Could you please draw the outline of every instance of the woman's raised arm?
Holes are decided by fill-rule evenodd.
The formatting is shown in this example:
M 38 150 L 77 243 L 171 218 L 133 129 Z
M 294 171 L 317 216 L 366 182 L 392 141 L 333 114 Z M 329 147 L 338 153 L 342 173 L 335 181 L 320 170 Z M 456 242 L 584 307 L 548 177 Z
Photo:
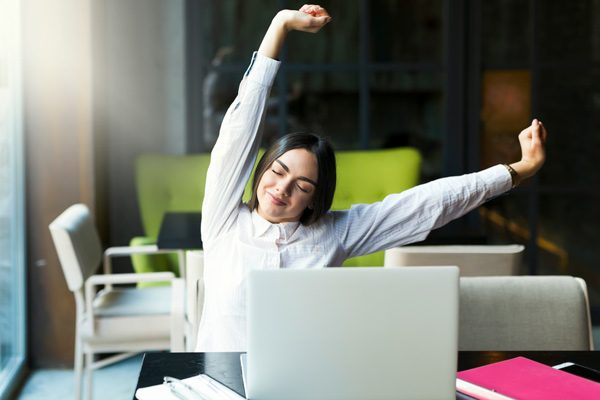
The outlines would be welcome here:
M 288 32 L 295 30 L 313 33 L 317 32 L 331 20 L 331 18 L 325 9 L 317 5 L 305 5 L 299 10 L 282 10 L 274 17 L 270 26 L 265 35 L 257 53 L 273 59 L 278 59 L 282 47 Z
M 243 192 L 251 173 L 258 152 L 268 97 L 279 66 L 277 59 L 287 33 L 292 30 L 298 30 L 310 32 L 317 32 L 331 19 L 324 8 L 317 6 L 305 6 L 299 11 L 284 10 L 277 14 L 268 30 L 260 47 L 259 56 L 254 57 L 245 75 L 235 100 L 228 110 L 222 123 L 218 139 L 213 149 L 209 168 L 207 173 L 205 194 L 203 202 L 202 235 L 206 247 L 233 223 L 235 212 L 241 205 Z

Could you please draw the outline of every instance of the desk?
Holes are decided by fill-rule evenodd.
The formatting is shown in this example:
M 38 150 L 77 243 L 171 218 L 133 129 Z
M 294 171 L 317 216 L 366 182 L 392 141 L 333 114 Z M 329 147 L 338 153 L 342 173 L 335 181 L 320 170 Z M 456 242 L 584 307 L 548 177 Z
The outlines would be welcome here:
M 240 361 L 240 353 L 145 353 L 142 363 L 141 369 L 136 389 L 154 385 L 161 384 L 165 375 L 171 376 L 180 379 L 191 377 L 203 373 L 210 376 L 244 396 L 244 389 L 243 385 Z
M 136 389 L 154 385 L 161 384 L 164 376 L 167 375 L 182 379 L 204 373 L 209 375 L 242 395 L 244 392 L 239 357 L 241 353 L 145 353 Z M 569 361 L 600 370 L 600 351 L 503 351 L 495 352 L 473 351 L 460 351 L 458 357 L 458 371 L 469 369 L 520 356 L 551 366 Z

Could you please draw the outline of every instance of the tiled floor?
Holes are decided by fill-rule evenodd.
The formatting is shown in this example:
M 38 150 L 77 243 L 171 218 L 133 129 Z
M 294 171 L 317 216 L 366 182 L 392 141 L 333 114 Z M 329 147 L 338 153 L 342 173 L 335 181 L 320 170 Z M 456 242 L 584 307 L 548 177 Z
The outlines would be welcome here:
M 142 355 L 138 355 L 113 365 L 94 372 L 93 395 L 93 400 L 132 400 L 140 369 L 142 359 Z M 36 400 L 40 399 L 51 400 L 74 399 L 74 383 L 73 370 L 39 370 L 32 373 L 16 400 Z M 600 351 L 600 326 L 595 326 L 594 330 L 595 348 Z
M 141 354 L 132 357 L 110 366 L 95 371 L 93 375 L 93 400 L 132 400 L 137 382 L 143 356 Z M 18 400 L 61 400 L 74 399 L 74 375 L 73 370 L 38 370 L 31 374 L 22 390 L 16 398 Z

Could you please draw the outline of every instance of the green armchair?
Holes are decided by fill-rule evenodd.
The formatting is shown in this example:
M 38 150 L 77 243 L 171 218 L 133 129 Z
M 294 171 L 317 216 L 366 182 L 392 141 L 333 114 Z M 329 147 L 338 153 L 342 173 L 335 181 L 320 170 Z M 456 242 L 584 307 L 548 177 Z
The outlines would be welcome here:
M 210 154 L 185 155 L 181 156 L 158 154 L 141 154 L 135 158 L 135 172 L 138 200 L 145 237 L 133 237 L 130 246 L 155 244 L 164 212 L 201 212 L 204 194 L 206 173 L 210 160 Z M 371 203 L 382 200 L 387 194 L 400 192 L 418 184 L 421 159 L 420 153 L 414 148 L 404 147 L 384 150 L 336 152 L 338 179 L 337 187 L 332 209 L 336 210 L 349 208 L 352 204 L 363 203 Z M 179 275 L 177 255 L 132 255 L 133 268 L 137 272 L 172 271 Z M 383 252 L 350 259 L 343 265 L 350 266 L 383 266 Z M 245 201 L 250 199 L 250 182 L 244 196 Z M 378 180 L 374 177 L 385 177 Z
M 401 192 L 418 184 L 420 177 L 421 155 L 417 149 L 409 147 L 399 147 L 390 149 L 363 151 L 345 151 L 336 152 L 337 174 L 337 186 L 332 206 L 333 210 L 349 209 L 353 204 L 368 204 L 380 201 L 388 194 Z M 384 252 L 379 252 L 368 255 L 349 259 L 342 265 L 347 266 L 383 266 Z
M 205 186 L 206 174 L 210 160 L 210 154 L 179 155 L 172 155 L 148 153 L 138 155 L 134 162 L 135 177 L 139 208 L 145 236 L 131 238 L 130 246 L 154 245 L 156 243 L 164 212 L 201 212 Z M 132 255 L 132 262 L 135 272 L 171 271 L 180 277 L 177 254 L 160 254 L 158 255 Z M 251 191 L 249 182 L 244 195 L 244 199 L 249 200 Z M 163 283 L 142 283 L 137 286 L 155 286 Z M 261 150 L 260 155 L 265 152 Z
M 208 154 L 177 156 L 158 154 L 143 154 L 136 157 L 135 162 L 135 176 L 139 207 L 145 236 L 132 238 L 129 246 L 155 245 L 164 213 L 168 211 L 175 212 L 184 212 L 201 211 L 202 201 L 204 196 L 205 178 L 210 158 Z M 134 270 L 139 273 L 161 271 L 172 271 L 179 277 L 179 267 L 177 257 L 170 254 L 166 255 L 135 255 L 131 257 Z M 144 284 L 148 286 L 153 284 Z

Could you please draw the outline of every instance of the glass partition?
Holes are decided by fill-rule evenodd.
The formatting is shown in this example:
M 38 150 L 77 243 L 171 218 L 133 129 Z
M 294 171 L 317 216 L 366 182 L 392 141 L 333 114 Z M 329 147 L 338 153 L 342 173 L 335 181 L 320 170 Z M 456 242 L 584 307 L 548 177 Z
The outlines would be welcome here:
M 289 110 L 286 120 L 286 132 L 304 131 L 313 133 L 328 138 L 336 150 L 353 150 L 359 148 L 359 77 L 357 73 L 339 72 L 330 73 L 314 72 L 304 72 L 302 73 L 290 73 L 288 77 L 288 93 L 286 101 Z M 275 101 L 279 102 L 281 100 L 278 96 Z
M 473 8 L 479 12 L 481 36 L 479 51 L 480 57 L 477 71 L 481 97 L 478 131 L 481 151 L 480 160 L 482 167 L 504 161 L 494 155 L 517 162 L 521 151 L 516 135 L 535 118 L 542 120 L 549 132 L 546 163 L 536 178 L 527 181 L 509 195 L 494 200 L 485 206 L 481 215 L 489 234 L 497 241 L 511 241 L 526 244 L 523 273 L 579 276 L 587 281 L 593 319 L 597 323 L 600 318 L 600 257 L 595 240 L 600 234 L 597 203 L 600 199 L 600 167 L 597 161 L 600 119 L 600 0 L 584 0 L 573 2 L 558 0 L 487 0 L 473 3 Z
M 2 0 L 0 4 L 0 399 L 4 399 L 16 382 L 16 376 L 23 372 L 25 357 L 25 346 L 24 267 L 25 269 L 23 174 L 23 158 L 21 117 L 20 56 L 19 34 L 20 26 L 19 2 L 15 0 Z
M 443 0 L 404 1 L 374 0 L 355 2 L 333 0 L 324 5 L 333 17 L 332 24 L 315 36 L 291 31 L 280 57 L 283 62 L 269 104 L 263 145 L 267 145 L 278 137 L 290 132 L 303 130 L 329 137 L 337 150 L 364 150 L 406 145 L 419 148 L 424 154 L 424 180 L 442 176 L 442 138 L 450 128 L 444 125 L 444 100 L 448 92 L 445 66 L 449 55 L 444 50 L 445 4 Z M 214 134 L 224 107 L 220 102 L 229 98 L 248 63 L 252 52 L 257 49 L 274 13 L 281 8 L 297 9 L 303 4 L 282 0 L 262 0 L 256 4 L 241 0 L 212 1 L 204 0 L 197 18 L 202 20 L 202 57 L 204 104 L 203 122 L 204 151 L 209 151 L 214 143 Z M 218 106 L 213 108 L 209 98 Z M 233 80 L 233 72 L 240 73 Z

